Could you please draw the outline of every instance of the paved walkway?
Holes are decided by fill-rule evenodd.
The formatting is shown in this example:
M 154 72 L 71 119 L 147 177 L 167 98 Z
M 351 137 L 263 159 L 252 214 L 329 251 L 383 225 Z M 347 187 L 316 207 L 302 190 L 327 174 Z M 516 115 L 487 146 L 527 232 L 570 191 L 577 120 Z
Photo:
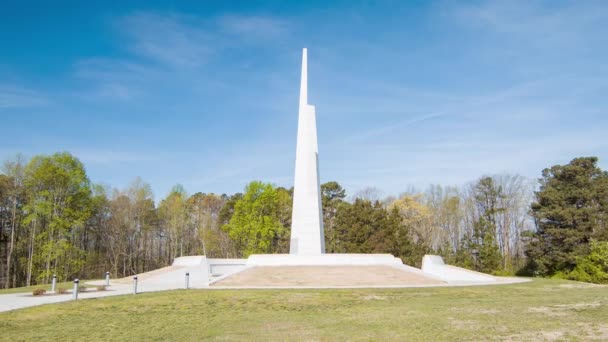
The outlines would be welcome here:
M 447 283 L 410 272 L 406 272 L 390 267 L 386 269 L 376 267 L 307 267 L 258 267 L 246 270 L 221 280 L 208 287 L 204 286 L 195 277 L 191 283 L 191 288 L 205 288 L 210 290 L 229 289 L 293 289 L 370 288 L 405 288 L 484 285 L 494 285 L 516 283 L 530 281 L 526 278 L 504 277 L 496 277 L 496 282 L 476 283 L 467 282 L 457 283 Z M 0 312 L 47 304 L 72 301 L 72 292 L 65 294 L 33 296 L 31 292 L 0 295 Z M 138 285 L 138 293 L 181 289 L 185 287 L 183 269 L 165 269 L 166 272 L 155 272 L 154 277 L 141 277 L 141 281 Z M 106 291 L 88 291 L 79 293 L 78 300 L 97 298 L 120 295 L 132 295 L 133 287 L 132 283 L 127 283 L 128 278 L 114 280 Z M 104 279 L 95 281 L 87 281 L 84 285 L 104 285 Z
M 41 305 L 69 301 L 73 300 L 71 290 L 66 294 L 48 294 L 41 296 L 33 296 L 31 292 L 25 293 L 17 293 L 0 295 L 0 312 Z M 78 300 L 85 299 L 121 295 L 132 293 L 132 286 L 126 285 L 114 285 L 109 287 L 107 291 L 90 291 L 80 292 L 78 295 Z

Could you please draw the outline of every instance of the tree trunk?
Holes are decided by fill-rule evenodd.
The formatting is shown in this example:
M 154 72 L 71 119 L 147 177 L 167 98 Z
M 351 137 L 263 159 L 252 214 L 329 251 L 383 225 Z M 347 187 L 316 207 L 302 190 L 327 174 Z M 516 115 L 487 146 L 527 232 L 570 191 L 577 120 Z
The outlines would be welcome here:
M 10 241 L 9 248 L 7 256 L 7 264 L 6 271 L 7 269 L 5 289 L 10 287 L 10 277 L 11 263 L 12 255 L 14 247 L 14 239 L 16 219 L 16 211 L 17 201 L 15 196 L 13 199 L 13 207 L 11 227 Z
M 33 225 L 31 238 L 30 243 L 30 248 L 28 260 L 28 269 L 27 273 L 26 286 L 31 286 L 31 280 L 32 270 L 33 258 L 35 241 L 36 223 L 36 219 L 33 220 Z

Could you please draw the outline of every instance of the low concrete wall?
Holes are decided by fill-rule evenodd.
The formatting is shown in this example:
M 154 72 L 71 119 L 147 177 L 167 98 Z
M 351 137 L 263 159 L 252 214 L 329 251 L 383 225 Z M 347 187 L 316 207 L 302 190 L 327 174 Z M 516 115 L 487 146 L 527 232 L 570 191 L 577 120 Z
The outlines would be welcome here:
M 210 280 L 208 263 L 205 256 L 187 256 L 174 259 L 172 266 L 148 272 L 142 274 L 138 274 L 138 290 L 143 292 L 148 291 L 152 291 L 174 289 L 182 289 L 186 287 L 186 273 L 189 273 L 189 288 L 207 288 Z
M 449 283 L 468 282 L 496 282 L 497 280 L 494 276 L 450 265 L 446 265 L 441 256 L 433 255 L 426 255 L 423 257 L 422 268 L 422 272 L 433 275 Z
M 247 263 L 247 259 L 207 259 L 209 265 L 210 273 L 213 277 L 218 277 L 223 276 L 228 274 L 232 274 L 242 270 L 246 267 Z
M 172 264 L 172 266 L 196 266 L 201 265 L 208 262 L 207 261 L 206 256 L 182 256 L 184 257 L 179 257 L 175 258 Z

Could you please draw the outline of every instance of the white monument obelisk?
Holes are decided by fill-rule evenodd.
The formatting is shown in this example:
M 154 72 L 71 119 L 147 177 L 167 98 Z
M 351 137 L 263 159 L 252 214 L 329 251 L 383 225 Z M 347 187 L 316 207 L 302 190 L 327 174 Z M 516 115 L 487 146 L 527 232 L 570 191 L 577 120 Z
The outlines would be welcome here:
M 290 250 L 290 254 L 305 255 L 324 254 L 325 250 L 324 234 L 318 162 L 318 150 L 315 107 L 308 104 L 307 65 L 307 49 L 303 48 L 298 126 L 296 157 L 293 203 Z

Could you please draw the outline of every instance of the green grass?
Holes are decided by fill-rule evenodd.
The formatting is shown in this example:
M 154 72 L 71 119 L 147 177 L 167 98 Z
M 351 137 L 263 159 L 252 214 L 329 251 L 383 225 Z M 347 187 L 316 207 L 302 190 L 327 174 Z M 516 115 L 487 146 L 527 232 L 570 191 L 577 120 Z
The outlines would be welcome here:
M 378 340 L 383 341 L 424 340 L 523 340 L 564 339 L 571 340 L 608 339 L 608 288 L 560 280 L 538 279 L 528 283 L 494 286 L 436 288 L 314 290 L 184 290 L 130 295 L 41 306 L 0 314 L 0 339 L 13 341 L 24 340 L 177 340 L 198 341 L 203 339 L 264 341 L 271 340 Z

